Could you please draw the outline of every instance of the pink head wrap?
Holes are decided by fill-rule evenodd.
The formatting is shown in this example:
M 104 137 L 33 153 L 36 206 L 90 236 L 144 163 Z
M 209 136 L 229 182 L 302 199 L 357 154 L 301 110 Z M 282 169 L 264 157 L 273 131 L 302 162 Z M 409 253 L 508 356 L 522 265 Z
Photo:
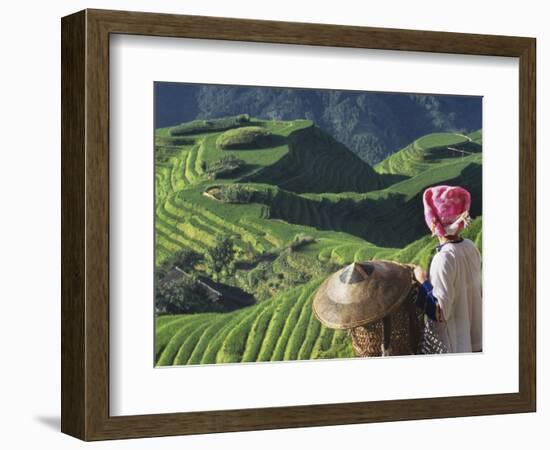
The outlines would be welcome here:
M 462 187 L 454 186 L 446 186 L 442 185 L 429 188 L 425 190 L 423 195 L 424 211 L 425 220 L 433 235 L 442 236 L 455 235 L 470 223 L 469 211 L 471 200 L 470 193 Z

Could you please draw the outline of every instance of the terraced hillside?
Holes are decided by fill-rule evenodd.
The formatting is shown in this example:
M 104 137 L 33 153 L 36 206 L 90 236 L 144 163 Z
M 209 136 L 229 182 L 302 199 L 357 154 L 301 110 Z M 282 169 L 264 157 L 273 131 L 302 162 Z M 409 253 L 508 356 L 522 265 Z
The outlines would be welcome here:
M 401 175 L 412 177 L 432 168 L 434 163 L 446 164 L 481 153 L 481 131 L 477 131 L 469 136 L 455 133 L 435 133 L 424 136 L 414 141 L 406 147 L 390 156 L 375 166 L 376 171 L 381 174 L 388 174 Z
M 323 279 L 318 279 L 304 285 L 276 295 L 271 299 L 254 306 L 225 314 L 206 314 L 163 316 L 157 318 L 156 346 L 155 351 L 157 365 L 179 365 L 314 359 L 353 357 L 353 352 L 346 331 L 334 330 L 322 326 L 314 316 L 311 307 L 313 295 Z M 433 253 L 434 246 L 432 239 L 424 238 L 402 249 L 387 253 L 385 257 L 392 260 L 426 266 Z M 465 235 L 481 247 L 481 219 L 477 219 L 468 229 Z M 346 260 L 348 261 L 369 259 L 360 257 Z
M 170 128 L 158 129 L 156 135 L 156 263 L 159 268 L 182 249 L 207 257 L 223 237 L 231 236 L 234 253 L 235 271 L 222 276 L 202 262 L 191 268 L 205 279 L 211 277 L 255 295 L 257 304 L 233 312 L 159 315 L 156 320 L 156 365 L 173 365 L 343 357 L 351 356 L 347 334 L 323 328 L 311 315 L 311 296 L 326 274 L 346 263 L 371 259 L 389 259 L 427 266 L 435 244 L 428 235 L 422 219 L 421 193 L 427 186 L 442 183 L 466 185 L 476 200 L 481 198 L 481 134 L 467 138 L 459 135 L 428 135 L 388 158 L 373 169 L 309 121 L 259 121 L 248 117 L 244 120 L 226 120 L 224 129 L 205 130 L 184 126 L 185 134 L 175 135 Z M 267 131 L 258 134 L 272 137 L 268 145 L 224 148 L 216 144 L 229 129 L 233 140 L 240 127 L 261 127 Z M 468 230 L 468 235 L 481 246 L 481 217 Z M 474 202 L 472 210 L 474 217 L 481 213 L 481 205 Z M 229 195 L 236 185 L 243 197 Z M 458 156 L 449 147 L 468 150 Z M 232 170 L 216 171 L 225 165 Z
M 316 127 L 310 122 L 308 126 L 294 132 L 288 136 L 287 142 L 289 150 L 287 154 L 276 163 L 266 167 L 254 174 L 243 178 L 243 182 L 267 183 L 294 192 L 364 192 L 384 187 L 385 182 L 383 177 L 379 175 L 366 163 L 329 135 Z

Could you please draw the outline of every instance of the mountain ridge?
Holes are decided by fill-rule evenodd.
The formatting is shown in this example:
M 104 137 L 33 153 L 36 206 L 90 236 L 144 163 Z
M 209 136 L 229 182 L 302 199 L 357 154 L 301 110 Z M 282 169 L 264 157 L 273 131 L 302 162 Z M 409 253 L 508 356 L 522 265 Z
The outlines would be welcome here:
M 208 119 L 239 114 L 244 112 L 264 120 L 292 120 L 303 118 L 313 121 L 348 147 L 364 161 L 375 164 L 419 137 L 436 131 L 472 132 L 482 127 L 481 108 L 481 97 L 346 91 L 310 89 L 244 86 L 200 85 L 173 83 L 156 83 L 155 90 L 157 116 L 155 129 L 194 119 Z

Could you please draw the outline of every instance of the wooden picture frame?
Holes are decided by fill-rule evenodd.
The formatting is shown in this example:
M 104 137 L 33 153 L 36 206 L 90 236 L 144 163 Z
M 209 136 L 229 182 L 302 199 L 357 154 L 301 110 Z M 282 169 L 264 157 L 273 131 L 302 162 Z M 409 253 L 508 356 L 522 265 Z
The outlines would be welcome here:
M 536 405 L 536 212 L 535 39 L 531 38 L 344 26 L 99 10 L 87 10 L 62 18 L 62 370 L 62 432 L 86 440 L 130 438 L 390 421 L 525 412 L 535 411 Z M 110 34 L 124 34 L 357 48 L 514 57 L 519 58 L 520 99 L 518 107 L 520 120 L 519 263 L 519 393 L 280 407 L 253 409 L 125 416 L 109 416 L 109 38 Z

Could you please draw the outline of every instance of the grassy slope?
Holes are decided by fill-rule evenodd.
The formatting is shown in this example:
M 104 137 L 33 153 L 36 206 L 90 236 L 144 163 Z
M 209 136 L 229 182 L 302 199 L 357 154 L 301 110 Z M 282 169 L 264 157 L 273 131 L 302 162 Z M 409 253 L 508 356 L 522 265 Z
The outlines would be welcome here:
M 480 186 L 481 155 L 477 153 L 458 158 L 445 154 L 442 144 L 473 145 L 462 135 L 431 135 L 421 139 L 379 164 L 376 169 L 380 174 L 400 176 L 402 181 L 379 191 L 380 180 L 365 182 L 360 180 L 373 173 L 368 165 L 356 165 L 337 149 L 338 158 L 332 158 L 329 152 L 336 144 L 305 121 L 284 122 L 272 121 L 261 124 L 289 142 L 270 149 L 248 150 L 219 150 L 214 143 L 220 133 L 207 133 L 192 136 L 194 144 L 167 147 L 168 159 L 157 164 L 156 179 L 157 208 L 156 213 L 157 263 L 181 247 L 203 252 L 213 244 L 216 234 L 237 234 L 237 247 L 243 250 L 250 247 L 259 253 L 282 247 L 299 232 L 314 236 L 318 241 L 301 249 L 306 254 L 321 260 L 332 260 L 339 264 L 375 258 L 427 264 L 434 246 L 432 238 L 422 237 L 407 245 L 390 246 L 383 242 L 383 236 L 405 236 L 407 244 L 413 240 L 407 233 L 414 219 L 424 231 L 419 207 L 419 194 L 429 184 L 455 180 Z M 346 335 L 322 328 L 311 316 L 311 296 L 320 279 L 307 285 L 280 293 L 267 302 L 227 314 L 203 314 L 157 318 L 156 343 L 157 365 L 337 357 L 351 356 L 351 350 Z M 244 204 L 224 204 L 203 196 L 202 192 L 211 184 L 246 182 L 265 194 L 262 203 Z M 210 181 L 202 173 L 202 161 L 211 162 L 231 153 L 246 161 L 247 167 L 233 179 Z M 477 243 L 481 241 L 481 218 L 467 231 Z M 307 179 L 295 183 L 296 167 L 308 174 Z M 169 129 L 159 129 L 157 138 L 168 137 Z M 349 216 L 350 205 L 357 205 L 354 215 Z M 308 187 L 309 193 L 303 193 L 303 186 Z M 471 139 L 482 139 L 480 133 Z
M 244 248 L 249 243 L 258 251 L 274 249 L 293 238 L 296 233 L 313 231 L 305 227 L 297 227 L 271 220 L 266 228 L 265 219 L 270 216 L 268 205 L 253 204 L 245 205 L 224 205 L 204 197 L 202 193 L 209 185 L 229 183 L 246 180 L 260 182 L 269 181 L 271 187 L 277 190 L 279 185 L 291 189 L 299 184 L 310 186 L 312 191 L 339 192 L 349 189 L 365 190 L 379 187 L 378 181 L 372 169 L 337 143 L 336 157 L 330 153 L 333 141 L 318 130 L 313 130 L 310 121 L 298 121 L 288 122 L 275 121 L 263 123 L 272 133 L 286 138 L 297 130 L 312 131 L 297 138 L 302 144 L 281 145 L 270 149 L 250 150 L 221 150 L 214 145 L 220 133 L 208 133 L 191 136 L 196 140 L 196 144 L 172 147 L 169 161 L 157 165 L 156 182 L 157 205 L 156 209 L 157 261 L 161 262 L 165 257 L 180 248 L 185 247 L 201 252 L 214 243 L 214 235 L 229 232 L 240 235 L 239 247 Z M 235 179 L 209 181 L 200 170 L 202 161 L 208 163 L 230 154 L 234 155 L 247 163 L 245 170 Z M 342 240 L 342 236 L 337 233 L 319 233 L 318 238 Z M 320 225 L 306 218 L 315 211 L 305 211 L 303 225 Z M 169 128 L 157 130 L 157 139 L 169 136 Z M 296 178 L 296 172 L 309 174 L 305 180 Z M 290 223 L 295 223 L 292 218 L 272 216 Z M 353 167 L 353 173 L 346 173 L 346 167 Z M 353 242 L 358 243 L 356 239 L 348 237 Z M 317 161 L 310 166 L 309 161 Z M 296 158 L 303 162 L 297 164 Z
M 280 219 L 293 224 L 313 226 L 319 230 L 338 230 L 361 238 L 380 246 L 401 247 L 425 234 L 425 227 L 422 214 L 417 214 L 422 205 L 421 194 L 425 188 L 437 183 L 461 184 L 469 190 L 475 198 L 481 198 L 481 154 L 477 153 L 461 158 L 454 158 L 444 163 L 430 165 L 428 169 L 415 176 L 392 185 L 386 189 L 362 193 L 358 192 L 334 194 L 314 194 L 310 193 L 301 195 L 274 187 L 255 186 L 254 188 L 268 193 L 265 197 L 264 203 L 269 209 L 269 218 Z M 475 203 L 472 208 L 472 215 L 481 214 L 481 204 Z
M 439 165 L 453 163 L 464 156 L 481 151 L 481 146 L 474 141 L 480 137 L 480 132 L 476 132 L 472 137 L 454 133 L 435 133 L 421 137 L 413 142 L 403 149 L 393 154 L 375 166 L 375 170 L 381 174 L 394 174 L 403 175 L 409 177 L 413 177 L 433 167 L 436 163 Z M 462 153 L 448 149 L 448 147 L 454 148 L 468 153 Z
M 235 312 L 223 314 L 201 314 L 161 317 L 157 318 L 156 352 L 158 365 L 180 365 L 202 363 L 224 363 L 313 359 L 341 357 L 352 357 L 353 353 L 345 332 L 332 330 L 324 327 L 314 318 L 311 307 L 312 298 L 322 279 L 319 279 L 294 289 L 280 293 L 268 301 Z M 436 244 L 432 237 L 425 237 L 400 250 L 389 251 L 384 257 L 396 261 L 419 264 L 427 268 Z M 477 218 L 466 231 L 465 236 L 471 239 L 481 247 L 481 219 Z M 209 344 L 204 348 L 196 345 L 202 341 Z M 358 260 L 366 259 L 358 256 Z
M 296 193 L 311 192 L 345 192 L 350 191 L 365 192 L 383 187 L 384 179 L 367 164 L 328 134 L 316 127 L 310 122 L 308 126 L 294 132 L 287 137 L 289 152 L 275 164 L 268 165 L 251 176 L 243 177 L 241 181 L 270 184 Z

